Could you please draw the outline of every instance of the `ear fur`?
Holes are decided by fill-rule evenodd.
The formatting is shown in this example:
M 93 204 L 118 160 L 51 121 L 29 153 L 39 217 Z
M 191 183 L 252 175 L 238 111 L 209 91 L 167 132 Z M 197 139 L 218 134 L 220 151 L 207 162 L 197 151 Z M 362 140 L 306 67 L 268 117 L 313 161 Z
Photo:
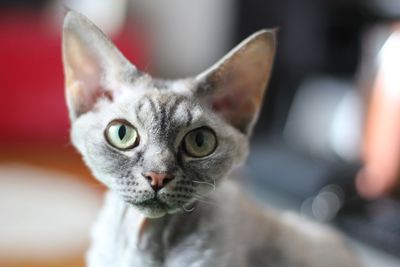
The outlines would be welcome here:
M 271 73 L 276 46 L 275 30 L 262 30 L 255 33 L 246 39 L 233 49 L 223 58 L 210 68 L 196 77 L 196 79 L 199 85 L 196 92 L 199 96 L 204 98 L 208 105 L 229 123 L 243 133 L 250 135 L 262 103 L 263 96 Z
M 81 115 L 91 110 L 99 99 L 103 97 L 112 98 L 113 94 L 125 77 L 137 74 L 136 68 L 129 62 L 105 35 L 104 33 L 84 16 L 74 11 L 67 11 L 64 19 L 62 39 L 62 47 L 63 61 L 65 76 L 65 92 L 71 120 L 78 118 Z

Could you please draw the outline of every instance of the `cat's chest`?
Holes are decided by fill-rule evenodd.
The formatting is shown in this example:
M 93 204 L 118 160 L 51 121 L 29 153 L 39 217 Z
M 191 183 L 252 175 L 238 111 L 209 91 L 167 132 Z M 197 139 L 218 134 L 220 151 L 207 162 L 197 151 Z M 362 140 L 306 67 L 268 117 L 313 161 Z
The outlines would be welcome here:
M 103 242 L 102 248 L 108 247 L 108 249 L 101 249 L 103 252 L 112 254 L 110 260 L 115 267 L 168 267 L 185 266 L 190 267 L 219 266 L 215 261 L 220 258 L 221 244 L 221 231 L 210 226 L 209 221 L 207 221 L 208 226 L 203 224 L 199 225 L 203 220 L 196 217 L 187 217 L 184 222 L 174 221 L 160 220 L 158 224 L 154 221 L 147 224 L 142 222 L 143 216 L 132 211 L 127 212 L 123 215 L 122 209 L 120 209 L 121 214 L 117 214 L 113 213 L 105 214 L 100 219 L 98 227 L 101 233 L 108 232 L 109 236 L 106 240 L 94 240 L 98 246 Z M 122 221 L 113 223 L 115 226 L 115 231 L 110 231 L 110 217 L 114 218 L 123 217 Z M 114 207 L 112 210 L 119 210 Z M 111 239 L 110 235 L 114 235 Z
M 118 267 L 168 267 L 185 266 L 190 267 L 221 266 L 220 260 L 222 256 L 220 250 L 203 237 L 194 234 L 189 236 L 172 246 L 161 247 L 159 243 L 149 244 L 146 248 L 142 248 L 137 244 L 133 244 L 124 248 L 117 252 Z

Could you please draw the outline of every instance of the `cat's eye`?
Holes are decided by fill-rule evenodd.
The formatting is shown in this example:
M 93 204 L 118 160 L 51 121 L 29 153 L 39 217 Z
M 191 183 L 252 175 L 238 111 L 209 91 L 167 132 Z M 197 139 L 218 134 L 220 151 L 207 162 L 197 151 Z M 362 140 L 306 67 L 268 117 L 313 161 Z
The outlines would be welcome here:
M 207 156 L 214 152 L 217 146 L 217 141 L 215 133 L 209 128 L 205 127 L 201 127 L 190 132 L 184 137 L 182 145 L 183 149 L 189 156 L 198 158 Z
M 137 131 L 135 127 L 134 127 L 128 122 L 124 120 L 115 120 L 110 122 L 107 127 L 105 133 L 105 137 L 109 144 L 118 149 L 125 150 L 133 148 L 139 144 L 139 136 Z

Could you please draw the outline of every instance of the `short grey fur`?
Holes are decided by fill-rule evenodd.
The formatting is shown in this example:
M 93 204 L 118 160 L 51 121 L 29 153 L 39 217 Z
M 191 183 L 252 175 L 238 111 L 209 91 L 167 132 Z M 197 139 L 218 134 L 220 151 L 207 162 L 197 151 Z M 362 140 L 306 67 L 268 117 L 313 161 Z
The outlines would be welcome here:
M 245 160 L 249 150 L 249 138 L 260 109 L 266 86 L 271 72 L 276 46 L 275 31 L 262 30 L 250 36 L 209 69 L 194 77 L 176 80 L 161 80 L 141 72 L 125 58 L 106 36 L 84 16 L 70 10 L 65 16 L 63 32 L 63 56 L 66 86 L 66 96 L 71 122 L 71 139 L 95 177 L 109 188 L 104 206 L 93 229 L 91 247 L 87 255 L 88 267 L 260 267 L 264 266 L 283 267 L 301 266 L 314 267 L 355 267 L 359 265 L 337 233 L 331 230 L 288 213 L 260 209 L 245 197 L 238 186 L 228 179 L 229 172 Z M 128 129 L 136 139 L 125 150 L 113 145 L 108 137 L 111 122 L 124 128 L 116 128 L 122 145 Z M 200 135 L 194 146 L 202 147 L 205 141 L 212 148 L 195 156 L 183 145 L 189 133 L 199 131 Z M 168 182 L 155 189 L 147 173 L 162 175 L 168 173 Z

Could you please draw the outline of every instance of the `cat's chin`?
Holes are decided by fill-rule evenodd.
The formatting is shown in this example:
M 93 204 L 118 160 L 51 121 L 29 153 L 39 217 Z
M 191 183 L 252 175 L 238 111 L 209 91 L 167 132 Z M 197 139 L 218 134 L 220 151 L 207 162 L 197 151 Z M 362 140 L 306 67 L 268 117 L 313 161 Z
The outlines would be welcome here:
M 153 219 L 160 218 L 166 215 L 167 213 L 167 211 L 163 210 L 155 210 L 147 208 L 139 208 L 140 211 L 145 217 Z
M 149 218 L 159 218 L 164 216 L 168 214 L 173 214 L 179 211 L 180 211 L 180 209 L 174 208 L 169 207 L 168 205 L 161 201 L 154 199 L 153 199 L 140 203 L 130 204 L 132 205 L 138 209 L 144 215 Z

